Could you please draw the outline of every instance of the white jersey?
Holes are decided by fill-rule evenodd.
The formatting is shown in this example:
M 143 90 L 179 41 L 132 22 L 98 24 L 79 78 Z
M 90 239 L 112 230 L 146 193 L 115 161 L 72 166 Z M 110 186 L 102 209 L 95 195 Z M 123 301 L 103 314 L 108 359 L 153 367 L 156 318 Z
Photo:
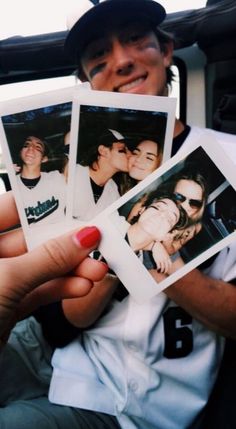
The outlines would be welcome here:
M 206 403 L 216 378 L 224 347 L 224 339 L 209 330 L 172 301 L 163 292 L 142 304 L 137 304 L 130 295 L 120 302 L 113 300 L 107 313 L 91 328 L 82 332 L 80 337 L 64 348 L 55 350 L 52 362 L 54 368 L 49 395 L 50 402 L 112 414 L 116 416 L 122 429 L 186 429 L 193 423 Z M 236 243 L 218 254 L 212 268 L 212 273 L 214 277 L 229 281 L 235 277 L 236 263 Z M 191 131 L 187 140 L 191 141 Z M 193 140 L 196 135 L 193 131 Z M 207 273 L 211 275 L 210 268 Z M 216 269 L 220 263 L 220 269 Z
M 224 133 L 209 129 L 205 129 L 193 126 L 189 134 L 185 140 L 183 145 L 182 145 L 180 150 L 186 147 L 187 145 L 199 140 L 199 139 L 202 135 L 206 135 L 206 132 L 213 136 L 222 147 L 233 162 L 236 163 L 236 152 L 235 148 L 236 142 L 236 136 L 232 134 Z
M 102 210 L 106 208 L 120 197 L 116 183 L 111 179 L 108 180 L 104 187 L 101 196 L 95 204 L 89 173 L 89 167 L 77 164 L 76 168 L 74 184 L 73 207 L 73 218 L 83 221 L 89 220 L 99 214 Z
M 25 213 L 29 224 L 32 225 L 45 223 L 53 223 L 62 220 L 65 214 L 66 200 L 66 184 L 64 176 L 58 171 L 53 171 L 49 172 L 41 172 L 41 176 L 39 181 L 36 186 L 31 189 L 24 185 L 19 175 L 18 174 L 17 179 L 22 197 Z

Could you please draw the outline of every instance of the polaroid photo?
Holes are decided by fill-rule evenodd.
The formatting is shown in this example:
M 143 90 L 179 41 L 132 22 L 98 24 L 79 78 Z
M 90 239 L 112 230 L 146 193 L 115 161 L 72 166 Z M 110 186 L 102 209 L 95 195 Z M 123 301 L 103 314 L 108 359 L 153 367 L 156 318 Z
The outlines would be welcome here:
M 30 249 L 47 239 L 62 233 L 65 222 L 66 200 L 66 190 L 67 186 L 65 177 L 67 168 L 72 106 L 74 88 L 67 88 L 53 91 L 0 103 L 0 133 L 4 159 L 8 172 L 12 189 L 14 193 L 22 227 L 24 232 L 27 244 Z
M 70 152 L 68 186 L 67 215 L 67 223 L 88 221 L 98 214 L 160 166 L 164 162 L 170 158 L 176 107 L 176 100 L 171 98 L 163 97 L 112 93 L 100 91 L 84 90 L 75 95 L 73 100 L 71 134 L 73 145 Z
M 113 204 L 93 220 L 93 224 L 97 225 L 102 233 L 102 240 L 99 249 L 109 265 L 130 293 L 138 302 L 142 302 L 163 291 L 164 289 L 231 243 L 236 237 L 236 187 L 235 166 L 216 141 L 209 133 L 209 137 L 204 136 L 204 141 L 199 141 L 175 156 Z

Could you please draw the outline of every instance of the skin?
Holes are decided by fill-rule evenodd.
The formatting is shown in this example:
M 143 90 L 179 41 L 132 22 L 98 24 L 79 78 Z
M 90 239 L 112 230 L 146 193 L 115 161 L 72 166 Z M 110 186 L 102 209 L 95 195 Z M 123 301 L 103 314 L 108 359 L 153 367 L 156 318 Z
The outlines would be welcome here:
M 133 178 L 138 181 L 142 180 L 154 171 L 160 166 L 161 162 L 161 154 L 158 150 L 158 145 L 156 142 L 149 140 L 141 141 L 133 151 L 129 158 L 129 176 Z
M 111 177 L 112 178 L 118 171 L 127 172 L 128 170 L 128 161 L 127 150 L 126 145 L 122 142 L 114 142 L 111 147 L 107 147 L 101 144 L 98 148 L 98 154 L 99 152 L 98 160 L 94 163 L 90 169 L 90 176 L 94 182 L 103 187 Z
M 34 178 L 40 176 L 41 164 L 47 161 L 48 157 L 44 155 L 45 149 L 44 143 L 38 138 L 34 136 L 29 136 L 25 141 L 20 153 L 21 160 L 23 161 L 23 166 L 21 170 L 21 176 L 27 178 Z
M 108 156 L 107 158 L 111 167 L 117 172 L 120 171 L 128 172 L 128 162 L 126 145 L 124 143 L 116 142 L 112 144 L 112 148 L 111 149 L 109 148 Z
M 4 254 L 4 245 L 1 249 L 0 270 L 1 274 L 0 295 L 0 348 L 4 345 L 14 324 L 29 311 L 40 305 L 60 299 L 76 297 L 86 295 L 91 289 L 94 283 L 101 280 L 107 272 L 107 266 L 88 257 L 89 253 L 97 247 L 99 240 L 99 235 L 89 242 L 92 244 L 85 248 L 79 238 L 78 232 L 72 232 L 58 238 L 50 240 L 27 254 L 21 229 L 15 236 L 15 241 L 10 240 Z M 1 232 L 19 222 L 19 221 L 12 193 L 9 192 L 0 196 L 1 209 L 0 218 Z M 0 238 L 1 243 L 7 241 L 8 237 L 14 235 L 15 231 L 1 233 Z M 91 233 L 88 227 L 84 232 L 88 237 Z
M 133 250 L 140 250 L 149 249 L 153 244 L 156 241 L 160 242 L 169 232 L 177 223 L 180 215 L 179 210 L 175 203 L 171 200 L 167 198 L 151 204 L 150 206 L 143 210 L 137 222 L 129 227 L 128 233 L 129 242 Z
M 185 180 L 181 179 L 182 180 L 179 180 L 175 187 L 175 192 L 179 193 L 186 197 L 186 199 L 184 202 L 180 203 L 181 205 L 185 210 L 189 218 L 193 220 L 197 220 L 202 216 L 203 208 L 203 204 L 201 208 L 201 209 L 194 207 L 189 204 L 189 199 L 194 199 L 202 202 L 203 200 L 203 191 L 200 185 L 193 181 L 189 180 Z
M 173 231 L 173 233 L 164 238 L 162 242 L 162 246 L 158 243 L 153 246 L 153 254 L 157 267 L 161 273 L 168 274 L 172 273 L 175 266 L 177 270 L 176 264 L 173 265 L 170 256 L 176 253 L 202 229 L 202 225 L 200 221 L 204 210 L 204 205 L 203 203 L 200 209 L 190 204 L 189 200 L 192 199 L 203 202 L 203 191 L 200 185 L 194 181 L 185 179 L 180 179 L 176 185 L 174 191 L 184 196 L 186 200 L 180 203 L 190 219 L 196 223 L 185 228 L 180 231 Z M 179 264 L 184 265 L 181 257 L 179 257 Z
M 103 37 L 89 44 L 86 49 L 83 56 L 82 63 L 83 70 L 86 76 L 92 84 L 93 89 L 100 90 L 125 93 L 131 93 L 151 95 L 164 95 L 166 92 L 165 84 L 166 80 L 165 73 L 166 67 L 170 65 L 172 57 L 172 48 L 165 53 L 161 52 L 159 43 L 156 37 L 152 31 L 147 30 L 146 25 L 134 24 L 130 24 L 125 30 L 121 28 L 107 34 Z

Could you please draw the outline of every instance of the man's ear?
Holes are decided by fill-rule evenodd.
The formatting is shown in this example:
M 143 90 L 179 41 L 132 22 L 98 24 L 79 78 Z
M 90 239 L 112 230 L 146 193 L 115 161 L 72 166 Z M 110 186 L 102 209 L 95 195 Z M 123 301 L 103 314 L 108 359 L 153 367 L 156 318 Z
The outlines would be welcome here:
M 162 52 L 164 64 L 166 68 L 171 66 L 172 64 L 173 57 L 174 45 L 172 41 L 167 42 L 169 43 L 165 43 L 164 47 L 162 47 Z
M 46 156 L 45 155 L 42 159 L 42 163 L 48 162 L 48 157 Z
M 98 152 L 99 156 L 105 157 L 107 158 L 110 152 L 110 149 L 107 147 L 101 144 L 101 145 L 98 146 Z

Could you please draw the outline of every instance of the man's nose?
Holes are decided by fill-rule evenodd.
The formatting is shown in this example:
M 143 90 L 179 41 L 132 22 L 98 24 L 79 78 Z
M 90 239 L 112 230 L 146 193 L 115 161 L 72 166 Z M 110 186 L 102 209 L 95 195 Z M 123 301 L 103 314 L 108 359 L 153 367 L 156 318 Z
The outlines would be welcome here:
M 133 69 L 134 65 L 134 61 L 129 49 L 129 48 L 124 45 L 121 44 L 118 40 L 114 40 L 113 44 L 113 48 L 112 52 L 114 65 L 115 72 L 120 75 L 129 75 L 130 73 Z
M 188 200 L 186 200 L 181 204 L 184 209 L 189 217 L 190 213 L 191 215 L 192 210 L 191 206 L 189 204 Z

